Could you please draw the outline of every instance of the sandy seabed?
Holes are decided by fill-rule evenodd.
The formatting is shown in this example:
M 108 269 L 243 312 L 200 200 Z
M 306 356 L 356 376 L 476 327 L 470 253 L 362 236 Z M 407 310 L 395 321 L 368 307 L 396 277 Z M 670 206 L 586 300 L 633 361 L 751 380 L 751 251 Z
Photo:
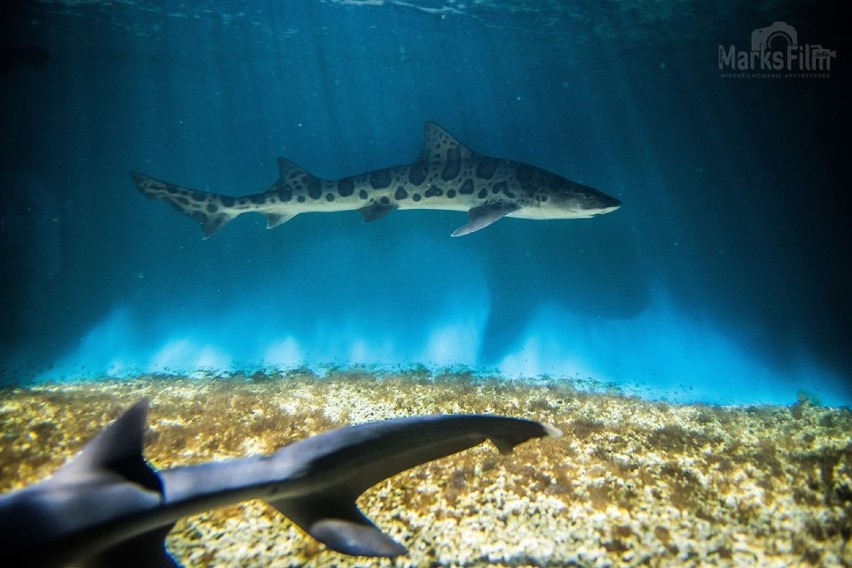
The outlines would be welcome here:
M 488 444 L 410 470 L 372 487 L 359 500 L 359 506 L 378 526 L 408 548 L 409 554 L 394 560 L 354 558 L 328 551 L 263 502 L 252 501 L 181 520 L 167 539 L 168 550 L 185 566 L 712 566 L 852 566 L 852 411 L 820 407 L 804 399 L 791 406 L 724 407 L 670 404 L 578 390 L 568 383 L 528 384 L 449 373 L 437 376 L 423 373 L 378 376 L 357 372 L 333 372 L 321 378 L 306 372 L 199 379 L 163 376 L 0 389 L 0 492 L 18 488 L 45 477 L 71 457 L 89 439 L 141 397 L 151 398 L 145 456 L 158 468 L 272 452 L 289 443 L 332 428 L 366 421 L 428 413 L 492 413 L 536 419 L 557 426 L 566 434 L 561 438 L 530 441 L 504 457 Z

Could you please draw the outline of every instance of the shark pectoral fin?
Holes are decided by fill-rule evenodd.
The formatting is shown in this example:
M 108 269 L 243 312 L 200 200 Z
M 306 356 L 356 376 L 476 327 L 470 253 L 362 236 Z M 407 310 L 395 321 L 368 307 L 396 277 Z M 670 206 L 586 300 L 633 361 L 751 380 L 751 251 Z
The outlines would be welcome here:
M 179 568 L 180 566 L 169 554 L 165 546 L 165 539 L 175 523 L 164 526 L 123 541 L 116 545 L 107 549 L 96 556 L 84 562 L 85 568 Z
M 373 557 L 394 557 L 408 553 L 407 549 L 377 528 L 374 524 L 361 513 L 352 497 L 331 498 L 316 495 L 270 502 L 273 506 L 311 536 L 333 550 L 347 555 Z
M 267 222 L 267 229 L 271 229 L 288 221 L 293 218 L 294 215 L 284 214 L 266 214 Z
M 505 216 L 521 208 L 517 204 L 501 203 L 490 204 L 474 207 L 469 210 L 469 222 L 455 230 L 451 236 L 456 237 L 466 235 L 487 227 Z
M 384 216 L 397 209 L 398 209 L 398 205 L 394 204 L 382 204 L 377 202 L 370 205 L 358 209 L 363 218 L 364 222 L 371 222 Z
M 375 557 L 394 557 L 406 554 L 407 549 L 382 532 L 370 523 L 365 524 L 344 520 L 330 518 L 332 519 L 322 519 L 311 526 L 309 534 L 333 550 L 349 555 Z

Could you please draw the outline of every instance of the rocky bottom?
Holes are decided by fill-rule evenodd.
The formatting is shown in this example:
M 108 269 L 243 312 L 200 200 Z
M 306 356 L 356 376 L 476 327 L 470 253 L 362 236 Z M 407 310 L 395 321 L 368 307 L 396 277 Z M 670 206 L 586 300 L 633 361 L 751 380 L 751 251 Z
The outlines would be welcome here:
M 566 383 L 529 384 L 451 374 L 401 374 L 396 376 L 333 372 L 321 378 L 306 372 L 203 379 L 146 377 L 130 380 L 41 385 L 0 390 L 0 492 L 43 479 L 72 456 L 84 443 L 141 397 L 152 399 L 145 456 L 157 468 L 272 452 L 288 443 L 336 427 L 385 418 L 434 413 L 493 413 L 541 420 L 564 430 L 563 438 L 531 441 L 505 457 L 486 444 L 402 473 L 368 490 L 358 502 L 367 516 L 410 551 L 396 560 L 355 558 L 328 551 L 263 502 L 252 501 L 181 520 L 166 541 L 170 552 L 185 566 L 665 566 L 684 565 L 790 566 L 795 565 L 852 566 L 852 411 L 820 407 L 804 399 L 791 406 L 720 407 L 652 402 L 616 395 L 583 392 Z

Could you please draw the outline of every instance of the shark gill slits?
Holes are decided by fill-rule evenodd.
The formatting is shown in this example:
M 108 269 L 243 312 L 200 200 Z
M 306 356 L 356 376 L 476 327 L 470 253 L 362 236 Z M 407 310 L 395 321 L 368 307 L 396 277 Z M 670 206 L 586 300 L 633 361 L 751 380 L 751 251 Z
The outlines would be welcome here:
M 432 186 L 425 191 L 424 194 L 425 197 L 439 197 L 443 195 L 443 191 L 440 187 Z
M 414 193 L 412 196 L 413 201 L 415 202 L 419 202 L 421 199 L 421 195 L 418 193 Z
M 456 190 L 452 189 L 448 189 L 445 196 L 451 199 L 455 197 L 456 195 Z
M 468 195 L 473 194 L 474 190 L 474 185 L 472 179 L 466 179 L 463 183 L 458 192 L 463 195 Z
M 217 212 L 219 208 L 216 204 L 211 202 L 207 204 L 206 209 L 207 212 L 212 214 Z
M 372 188 L 377 189 L 381 189 L 389 187 L 391 183 L 391 175 L 389 170 L 385 169 L 375 171 L 370 174 L 370 184 Z
M 340 197 L 347 197 L 352 195 L 354 191 L 354 181 L 350 178 L 345 178 L 337 181 L 337 187 Z
M 427 174 L 427 165 L 425 161 L 419 160 L 412 164 L 409 169 L 409 182 L 415 186 L 420 186 L 426 180 Z
M 329 202 L 333 202 L 335 199 L 335 195 L 332 193 L 330 192 L 326 194 L 326 200 Z
M 449 181 L 455 179 L 460 174 L 460 152 L 458 147 L 452 147 L 447 150 L 445 163 L 441 173 L 441 178 L 445 181 Z
M 221 196 L 220 199 L 223 206 L 229 208 L 234 206 L 235 200 L 233 197 L 227 196 Z
M 476 168 L 476 176 L 481 179 L 486 180 L 490 180 L 495 174 L 500 163 L 500 159 L 485 156 L 481 156 Z
M 367 200 L 369 196 L 367 191 L 362 189 L 359 193 L 359 198 L 362 200 Z
M 287 202 L 291 201 L 292 197 L 292 191 L 288 188 L 282 187 L 278 189 L 278 195 L 282 202 Z
M 407 198 L 408 194 L 406 190 L 405 190 L 403 186 L 399 186 L 396 191 L 393 197 L 397 200 L 402 200 Z

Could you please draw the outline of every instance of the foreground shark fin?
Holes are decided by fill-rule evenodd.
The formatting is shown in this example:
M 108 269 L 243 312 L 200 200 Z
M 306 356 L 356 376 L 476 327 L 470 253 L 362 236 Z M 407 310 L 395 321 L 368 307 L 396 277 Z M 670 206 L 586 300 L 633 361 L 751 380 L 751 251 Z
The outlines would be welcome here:
M 417 161 L 434 162 L 459 163 L 460 160 L 467 160 L 474 156 L 474 152 L 466 147 L 447 131 L 432 121 L 426 123 L 425 128 L 425 136 L 424 145 Z
M 177 568 L 181 567 L 168 553 L 165 546 L 165 540 L 175 523 L 166 525 L 126 540 L 102 552 L 84 563 L 85 568 Z
M 385 216 L 394 210 L 398 209 L 398 205 L 394 204 L 382 204 L 377 202 L 370 205 L 358 209 L 362 216 L 364 222 L 370 222 Z
M 348 555 L 374 557 L 394 557 L 408 553 L 407 549 L 377 528 L 359 511 L 355 503 L 356 496 L 347 496 L 319 501 L 313 497 L 276 501 L 271 504 L 311 536 L 331 549 Z
M 200 224 L 205 239 L 210 237 L 236 216 L 227 205 L 232 204 L 233 198 L 220 196 L 216 194 L 170 184 L 136 172 L 131 172 L 131 176 L 140 191 L 148 197 L 154 199 L 162 199 Z
M 148 408 L 148 399 L 143 399 L 128 410 L 111 425 L 86 444 L 81 452 L 75 459 L 58 470 L 50 481 L 61 484 L 64 479 L 77 479 L 90 476 L 117 475 L 125 480 L 139 485 L 148 490 L 163 494 L 162 480 L 143 458 L 143 439 Z
M 451 236 L 455 237 L 467 235 L 484 228 L 494 223 L 500 219 L 520 208 L 517 204 L 511 203 L 492 203 L 494 204 L 483 205 L 475 207 L 469 210 L 469 222 L 455 230 Z
M 406 549 L 370 522 L 357 508 L 356 499 L 367 489 L 385 479 L 415 466 L 465 450 L 488 440 L 492 441 L 502 453 L 509 453 L 517 445 L 533 438 L 560 435 L 556 429 L 534 421 L 490 415 L 437 415 L 407 418 L 368 423 L 336 430 L 290 445 L 281 451 L 287 462 L 296 461 L 300 463 L 299 475 L 310 489 L 296 496 L 269 500 L 272 505 L 309 534 L 332 549 L 349 555 L 393 557 L 406 553 Z M 312 488 L 307 482 L 312 479 L 317 480 Z

